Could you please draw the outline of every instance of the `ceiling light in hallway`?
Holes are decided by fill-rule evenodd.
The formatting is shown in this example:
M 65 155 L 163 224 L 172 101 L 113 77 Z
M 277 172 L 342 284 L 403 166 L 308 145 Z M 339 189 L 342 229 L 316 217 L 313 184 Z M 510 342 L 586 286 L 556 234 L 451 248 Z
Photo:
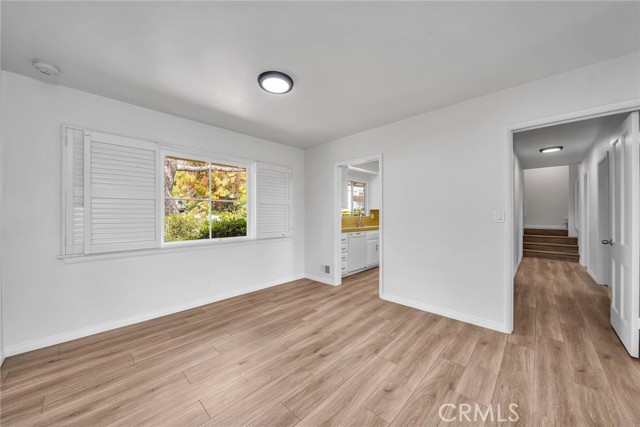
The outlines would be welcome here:
M 551 153 L 561 151 L 563 148 L 563 146 L 552 146 L 554 147 L 549 147 L 543 148 L 539 150 L 542 153 Z
M 270 93 L 277 94 L 283 94 L 287 93 L 292 89 L 293 85 L 293 81 L 291 77 L 284 73 L 276 71 L 267 71 L 260 74 L 258 78 L 258 82 L 261 88 L 266 91 Z

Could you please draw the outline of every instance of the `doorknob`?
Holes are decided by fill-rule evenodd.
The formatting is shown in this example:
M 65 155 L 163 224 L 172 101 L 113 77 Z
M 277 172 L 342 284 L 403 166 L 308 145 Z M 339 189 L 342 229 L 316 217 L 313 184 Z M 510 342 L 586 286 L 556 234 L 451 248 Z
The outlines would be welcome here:
M 602 240 L 602 244 L 604 244 L 607 245 L 605 244 L 613 245 L 613 240 L 611 239 L 609 240 Z

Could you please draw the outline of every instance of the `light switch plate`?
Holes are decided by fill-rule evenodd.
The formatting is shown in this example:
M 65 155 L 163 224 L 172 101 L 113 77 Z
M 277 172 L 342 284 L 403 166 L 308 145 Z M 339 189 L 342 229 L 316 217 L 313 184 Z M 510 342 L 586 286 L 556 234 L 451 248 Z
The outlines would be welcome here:
M 500 223 L 504 223 L 505 221 L 505 212 L 503 211 L 495 211 L 494 214 L 494 222 Z

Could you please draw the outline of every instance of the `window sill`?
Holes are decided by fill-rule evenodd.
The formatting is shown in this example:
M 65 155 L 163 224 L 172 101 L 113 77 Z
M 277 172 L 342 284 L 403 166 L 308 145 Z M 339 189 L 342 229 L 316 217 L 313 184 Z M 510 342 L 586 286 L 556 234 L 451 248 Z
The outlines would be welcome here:
M 61 260 L 66 264 L 72 264 L 99 261 L 150 256 L 194 251 L 219 248 L 237 247 L 246 245 L 263 244 L 285 241 L 291 241 L 293 236 L 287 237 L 265 238 L 261 239 L 249 238 L 234 239 L 229 241 L 225 240 L 208 241 L 204 242 L 200 241 L 190 242 L 173 242 L 158 248 L 139 250 L 113 252 L 93 254 L 67 255 L 60 255 L 56 258 Z

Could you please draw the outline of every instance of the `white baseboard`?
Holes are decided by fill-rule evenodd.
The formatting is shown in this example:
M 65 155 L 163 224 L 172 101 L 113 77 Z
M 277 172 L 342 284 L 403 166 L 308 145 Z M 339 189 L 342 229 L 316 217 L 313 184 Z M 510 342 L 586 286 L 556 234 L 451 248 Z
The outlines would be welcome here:
M 50 346 L 130 325 L 183 311 L 227 299 L 264 289 L 304 278 L 306 277 L 303 273 L 298 275 L 292 276 L 236 290 L 231 291 L 206 298 L 175 306 L 143 314 L 121 319 L 67 332 L 11 345 L 5 347 L 5 354 L 7 357 Z
M 5 355 L 4 352 L 0 351 L 0 365 L 1 367 L 5 359 Z
M 566 226 L 560 225 L 526 225 L 522 228 L 539 229 L 560 230 L 567 230 Z
M 514 267 L 512 274 L 512 278 L 515 279 L 515 277 L 519 268 L 520 264 L 521 264 L 523 255 L 522 254 L 522 250 L 520 250 L 520 253 Z
M 601 282 L 597 275 L 588 267 L 587 266 L 587 271 L 591 278 L 593 279 L 595 283 L 601 286 L 607 285 L 602 283 Z
M 380 298 L 385 300 L 443 316 L 482 327 L 509 334 L 511 333 L 504 323 L 497 322 L 460 312 L 424 303 L 410 299 L 385 293 L 380 295 Z
M 330 277 L 324 277 L 311 274 L 307 273 L 306 275 L 305 273 L 305 278 L 315 281 L 333 286 L 335 286 L 335 284 L 331 279 Z

